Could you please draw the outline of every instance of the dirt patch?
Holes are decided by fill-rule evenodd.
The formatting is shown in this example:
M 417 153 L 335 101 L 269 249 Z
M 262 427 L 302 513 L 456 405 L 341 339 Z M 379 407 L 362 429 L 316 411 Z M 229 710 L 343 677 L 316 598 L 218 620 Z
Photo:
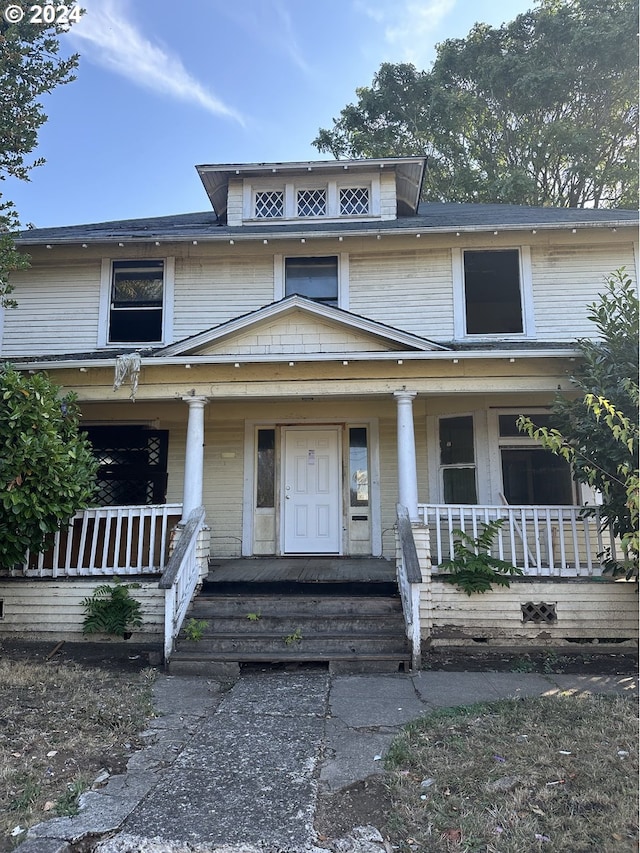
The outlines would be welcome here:
M 478 649 L 474 647 L 430 648 L 423 655 L 423 668 L 427 670 L 469 672 L 529 672 L 545 674 L 559 673 L 589 675 L 638 675 L 638 658 L 637 651 L 628 647 L 620 651 L 595 651 L 592 646 L 578 651 L 570 648 L 538 650 L 518 649 Z
M 349 835 L 355 827 L 371 825 L 382 831 L 382 827 L 387 823 L 391 809 L 391 798 L 384 776 L 374 775 L 352 784 L 334 793 L 324 793 L 319 796 L 315 821 L 315 828 L 321 842 L 327 844 L 333 840 Z
M 135 671 L 124 671 L 122 661 L 103 667 L 80 664 L 51 653 L 25 647 L 9 651 L 4 643 L 0 649 L 0 775 L 0 853 L 13 849 L 28 827 L 50 817 L 75 815 L 79 795 L 92 785 L 123 772 L 130 756 L 144 745 L 139 736 L 153 712 L 151 689 L 155 671 L 144 668 L 141 657 L 127 663 L 135 664 Z

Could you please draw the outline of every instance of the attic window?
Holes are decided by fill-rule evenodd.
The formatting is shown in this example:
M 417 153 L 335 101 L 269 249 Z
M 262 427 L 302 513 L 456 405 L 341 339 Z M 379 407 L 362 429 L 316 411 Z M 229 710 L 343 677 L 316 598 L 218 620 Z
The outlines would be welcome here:
M 322 189 L 300 189 L 297 193 L 297 215 L 301 217 L 306 217 L 325 216 L 327 211 L 327 206 L 326 191 L 323 187 Z
M 340 215 L 361 215 L 369 213 L 369 191 L 367 187 L 349 187 L 340 189 Z
M 284 192 L 276 190 L 258 191 L 255 195 L 255 214 L 256 218 L 276 218 L 284 216 Z

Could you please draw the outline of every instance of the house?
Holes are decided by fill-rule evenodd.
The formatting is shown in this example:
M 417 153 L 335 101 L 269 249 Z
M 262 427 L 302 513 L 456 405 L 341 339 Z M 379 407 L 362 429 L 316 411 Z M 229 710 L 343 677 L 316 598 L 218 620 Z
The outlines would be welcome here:
M 360 561 L 398 562 L 407 626 L 415 650 L 421 642 L 633 642 L 637 637 L 636 599 L 629 585 L 603 578 L 598 554 L 610 541 L 594 517 L 583 517 L 579 507 L 598 498 L 573 482 L 568 466 L 519 432 L 514 420 L 524 412 L 543 425 L 556 391 L 572 392 L 569 378 L 579 356 L 574 340 L 594 334 L 585 306 L 596 299 L 606 276 L 622 267 L 637 280 L 639 219 L 635 211 L 538 208 L 491 204 L 420 203 L 425 158 L 405 157 L 369 160 L 197 166 L 212 209 L 203 213 L 24 231 L 18 245 L 31 255 L 31 268 L 12 277 L 18 308 L 5 310 L 0 329 L 0 356 L 23 370 L 43 371 L 80 399 L 84 423 L 101 463 L 98 506 L 79 514 L 46 555 L 34 555 L 0 584 L 0 633 L 34 630 L 72 638 L 81 623 L 79 600 L 106 575 L 147 574 L 142 590 L 150 639 L 167 631 L 166 653 L 210 558 L 236 571 L 258 558 L 322 557 L 355 572 Z M 438 566 L 450 555 L 455 528 L 476 533 L 492 518 L 504 519 L 495 551 L 525 571 L 510 587 L 472 598 L 439 580 Z M 169 544 L 179 552 L 168 569 Z M 65 616 L 51 604 L 65 601 Z M 170 532 L 179 520 L 177 545 Z M 398 521 L 398 504 L 409 520 Z

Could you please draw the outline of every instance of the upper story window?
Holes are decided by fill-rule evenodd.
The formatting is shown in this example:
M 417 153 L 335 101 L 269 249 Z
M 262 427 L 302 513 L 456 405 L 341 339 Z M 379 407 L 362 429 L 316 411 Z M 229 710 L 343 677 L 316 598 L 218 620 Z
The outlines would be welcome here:
M 464 262 L 466 332 L 469 334 L 521 333 L 523 329 L 519 255 L 517 250 L 464 251 Z
M 338 306 L 338 258 L 334 256 L 327 257 L 297 257 L 285 259 L 285 297 L 297 294 L 326 305 Z
M 160 342 L 162 338 L 162 330 L 164 267 L 164 261 L 113 261 L 109 327 L 109 342 Z
M 370 201 L 368 187 L 346 187 L 340 189 L 340 215 L 361 215 L 368 214 Z
M 258 179 L 253 182 L 246 180 L 243 185 L 243 221 L 257 221 L 267 219 L 293 220 L 297 219 L 326 218 L 338 220 L 345 217 L 381 216 L 380 176 L 354 179 L 354 175 L 342 178 L 332 178 L 318 182 L 318 178 L 304 177 L 278 180 Z
M 173 256 L 164 259 L 142 260 L 113 260 L 106 258 L 102 260 L 100 315 L 97 346 L 106 346 L 112 344 L 153 344 L 170 342 L 172 335 L 172 312 L 174 272 L 175 262 Z
M 276 218 L 284 216 L 284 195 L 283 191 L 275 190 L 270 191 L 264 191 L 256 192 L 255 197 L 255 218 Z
M 297 215 L 300 217 L 309 217 L 325 216 L 327 212 L 327 196 L 326 189 L 302 189 L 297 191 Z
M 528 246 L 518 248 L 482 250 L 453 250 L 453 260 L 456 338 L 470 336 L 533 337 L 534 329 L 530 252 Z

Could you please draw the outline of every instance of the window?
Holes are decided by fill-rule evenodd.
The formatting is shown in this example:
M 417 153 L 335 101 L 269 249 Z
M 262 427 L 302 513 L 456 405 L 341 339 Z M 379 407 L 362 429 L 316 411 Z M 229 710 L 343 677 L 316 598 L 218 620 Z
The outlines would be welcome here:
M 340 215 L 360 215 L 369 213 L 369 191 L 367 187 L 349 187 L 340 189 Z
M 168 431 L 147 429 L 141 426 L 98 426 L 85 428 L 99 464 L 97 475 L 97 502 L 103 506 L 143 505 L 164 503 L 166 499 L 168 442 Z
M 477 504 L 476 477 L 473 424 L 473 416 L 453 417 L 441 418 L 439 424 L 440 464 L 442 475 L 442 485 L 444 504 Z
M 262 191 L 256 192 L 255 199 L 255 218 L 276 218 L 284 216 L 284 193 L 281 191 L 274 190 L 272 191 Z
M 523 318 L 520 275 L 520 258 L 518 249 L 511 250 L 467 251 L 463 252 L 464 276 L 464 291 L 466 326 L 466 333 L 470 335 L 523 333 Z
M 297 215 L 301 217 L 318 216 L 325 216 L 327 208 L 326 197 L 326 189 L 302 189 L 297 191 Z
M 369 505 L 369 482 L 367 436 L 367 427 L 351 427 L 349 431 L 349 460 L 350 482 L 350 507 L 364 507 Z
M 326 305 L 338 306 L 338 259 L 334 256 L 329 257 L 317 257 L 289 258 L 285 259 L 285 297 L 297 294 Z
M 498 419 L 503 490 L 507 503 L 515 505 L 572 505 L 574 501 L 574 487 L 569 464 L 561 457 L 557 456 L 534 443 L 526 434 L 519 431 L 516 425 L 517 414 L 499 414 Z M 529 413 L 528 416 L 539 426 L 551 427 L 551 416 L 547 413 Z
M 113 261 L 112 269 L 109 315 L 109 327 L 108 342 L 113 343 L 140 342 L 162 342 L 163 335 L 164 261 Z
M 257 467 L 256 508 L 273 508 L 275 504 L 275 429 L 259 429 L 257 433 Z

